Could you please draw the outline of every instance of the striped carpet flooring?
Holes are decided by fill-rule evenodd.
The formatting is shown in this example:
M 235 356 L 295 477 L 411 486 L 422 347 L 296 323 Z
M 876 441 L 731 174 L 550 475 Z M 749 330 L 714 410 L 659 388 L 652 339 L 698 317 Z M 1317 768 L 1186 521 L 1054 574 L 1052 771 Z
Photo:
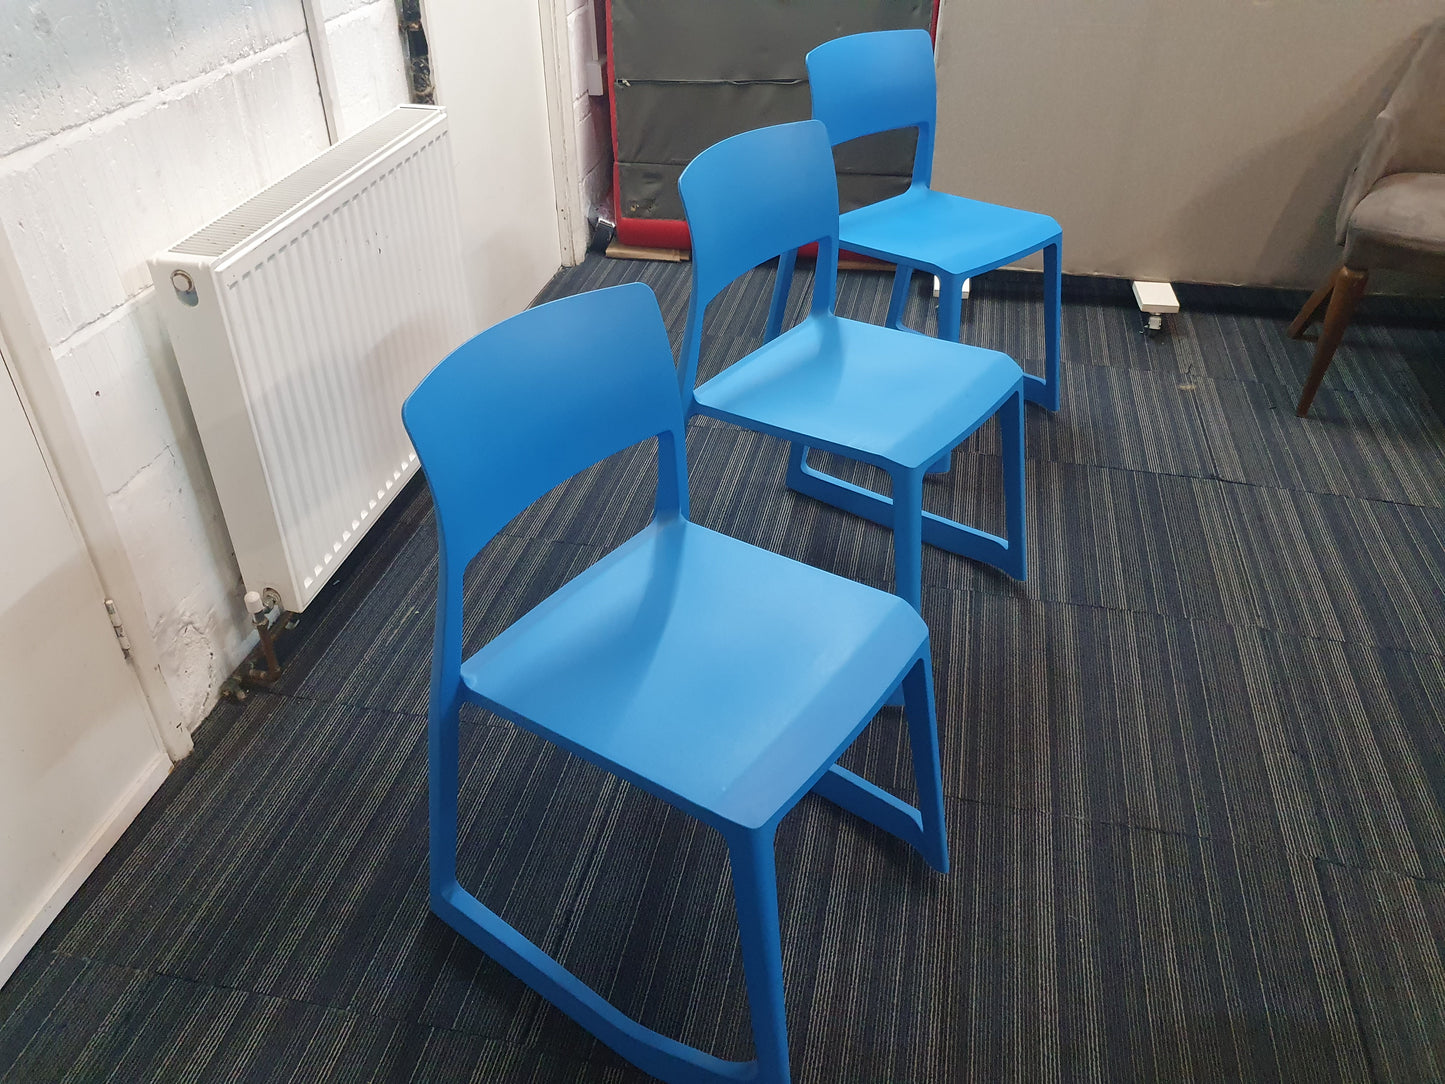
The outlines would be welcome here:
M 1066 280 L 1063 409 L 1027 412 L 1030 567 L 1026 584 L 935 550 L 926 550 L 924 608 L 933 635 L 953 873 L 939 878 L 901 843 L 810 797 L 782 825 L 778 850 L 792 1064 L 797 1081 L 1424 1081 L 1445 1079 L 1445 306 L 1417 301 L 1372 301 L 1347 337 L 1308 422 L 1292 416 L 1310 348 L 1282 337 L 1299 296 L 1222 288 L 1180 288 L 1184 309 L 1165 338 L 1143 339 L 1126 283 Z M 217 708 L 185 760 L 0 993 L 0 1079 L 7 1081 L 640 1081 L 644 1078 L 426 912 L 424 722 L 436 554 L 428 495 L 413 485 L 304 620 L 280 691 Z M 748 1028 L 724 850 L 718 838 L 655 800 L 480 712 L 462 725 L 462 881 L 625 1010 L 653 1026 L 724 1056 L 748 1056 Z M 468 638 L 478 645 L 646 521 L 653 488 L 647 447 L 624 452 L 551 493 L 508 527 L 471 572 Z M 784 489 L 785 449 L 772 439 L 703 421 L 689 435 L 696 521 L 881 588 L 891 585 L 889 533 Z M 1038 279 L 999 271 L 976 281 L 963 335 L 1032 364 L 1042 353 Z M 997 434 L 991 423 L 956 453 L 952 473 L 926 488 L 930 507 L 981 525 L 1001 523 Z M 688 290 L 688 266 L 592 259 L 552 281 L 543 298 L 640 278 L 656 290 L 677 346 Z M 760 270 L 714 302 L 704 375 L 761 335 L 771 280 Z M 884 711 L 844 763 L 909 794 L 907 741 L 896 712 Z M 839 311 L 878 322 L 887 308 L 888 276 L 858 271 L 843 275 Z M 810 276 L 800 272 L 791 307 L 801 313 Z M 871 482 L 870 469 L 835 461 L 832 469 Z M 920 292 L 909 322 L 927 327 Z

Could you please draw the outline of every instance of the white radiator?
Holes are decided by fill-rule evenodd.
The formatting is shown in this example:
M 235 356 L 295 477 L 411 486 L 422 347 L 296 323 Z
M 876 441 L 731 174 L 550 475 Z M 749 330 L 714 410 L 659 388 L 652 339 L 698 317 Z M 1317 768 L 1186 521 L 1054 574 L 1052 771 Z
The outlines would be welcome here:
M 475 331 L 462 263 L 454 180 L 444 110 L 404 105 L 150 261 L 151 272 L 245 584 L 262 594 L 272 588 L 286 610 L 304 609 L 419 465 L 399 418 L 402 401 L 430 368 Z

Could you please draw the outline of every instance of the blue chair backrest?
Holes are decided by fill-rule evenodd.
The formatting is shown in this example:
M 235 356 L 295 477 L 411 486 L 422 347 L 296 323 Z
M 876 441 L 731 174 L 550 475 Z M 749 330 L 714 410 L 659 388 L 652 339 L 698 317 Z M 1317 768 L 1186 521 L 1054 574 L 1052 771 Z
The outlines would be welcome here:
M 837 184 L 827 132 L 818 121 L 801 121 L 753 130 L 725 139 L 700 153 L 683 171 L 678 182 L 691 236 L 694 261 L 694 288 L 706 302 L 747 271 L 784 252 L 817 241 L 836 241 L 838 230 Z
M 820 44 L 806 55 L 814 118 L 823 122 L 834 145 L 870 134 L 911 127 L 919 130 L 912 183 L 925 186 L 930 183 L 936 116 L 936 81 L 932 40 L 925 29 L 909 29 L 864 33 L 842 37 Z
M 616 452 L 659 435 L 658 513 L 686 512 L 684 424 L 669 341 L 655 297 L 645 284 L 635 283 L 556 300 L 524 312 L 475 336 L 436 366 L 404 402 L 402 416 L 432 490 L 444 564 L 457 579 L 474 556 L 514 516 L 559 483 Z
M 821 122 L 810 120 L 752 130 L 726 139 L 701 152 L 681 174 L 679 185 L 692 243 L 692 295 L 679 375 L 685 397 L 690 399 L 700 347 L 703 316 L 707 303 L 742 274 L 773 258 L 817 241 L 819 247 L 812 310 L 832 312 L 835 291 L 839 208 L 836 176 L 828 134 Z

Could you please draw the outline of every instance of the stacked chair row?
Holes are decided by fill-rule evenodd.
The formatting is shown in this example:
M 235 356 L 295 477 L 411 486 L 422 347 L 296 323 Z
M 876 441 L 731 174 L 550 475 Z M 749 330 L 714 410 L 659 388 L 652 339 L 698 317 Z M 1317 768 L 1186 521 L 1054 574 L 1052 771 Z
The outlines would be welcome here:
M 927 34 L 903 31 L 838 39 L 808 56 L 816 104 L 867 112 L 852 122 L 828 117 L 743 133 L 699 154 L 680 181 L 694 247 L 692 295 L 681 362 L 675 365 L 656 299 L 641 283 L 597 291 L 539 306 L 481 333 L 442 362 L 408 398 L 402 413 L 433 493 L 440 547 L 439 586 L 429 716 L 430 904 L 436 914 L 625 1058 L 664 1081 L 788 1081 L 789 1073 L 774 845 L 777 824 L 806 793 L 817 793 L 911 844 L 941 874 L 948 861 L 928 630 L 918 611 L 923 541 L 1025 576 L 1022 404 L 1032 385 L 1007 355 L 957 344 L 957 297 L 944 282 L 940 339 L 898 327 L 909 267 L 955 276 L 1004 263 L 1041 237 L 1052 252 L 1047 376 L 1032 397 L 1057 404 L 1057 226 L 1039 216 L 927 192 L 926 163 L 907 194 L 874 206 L 849 246 L 899 263 L 888 328 L 845 320 L 834 313 L 840 226 L 831 144 L 876 125 L 925 127 L 931 156 L 933 63 Z M 752 1062 L 728 1062 L 659 1034 L 621 1013 L 462 887 L 457 878 L 458 712 L 463 703 L 479 705 L 664 800 L 720 832 L 728 848 L 755 1050 Z M 697 412 L 790 441 L 789 486 L 888 526 L 894 531 L 897 594 L 891 595 L 705 529 L 688 519 L 685 422 Z M 610 455 L 655 437 L 658 484 L 653 521 L 464 660 L 462 578 L 469 563 L 512 517 L 558 484 Z M 922 511 L 923 476 L 981 424 L 997 414 L 1003 437 L 1008 534 L 999 537 Z M 779 256 L 778 287 L 763 346 L 695 386 L 708 302 L 744 272 Z M 836 764 L 867 723 L 890 701 L 904 705 L 919 802 L 913 807 Z M 851 485 L 809 467 L 809 447 L 878 465 L 892 477 L 890 498 Z M 796 327 L 781 329 L 796 250 L 816 242 L 819 254 L 810 312 Z M 833 62 L 883 89 L 844 98 L 822 89 Z M 928 234 L 928 251 L 886 253 L 885 204 L 896 202 L 902 242 Z M 997 226 L 1008 250 L 984 254 L 978 233 Z M 938 258 L 948 229 L 961 262 Z

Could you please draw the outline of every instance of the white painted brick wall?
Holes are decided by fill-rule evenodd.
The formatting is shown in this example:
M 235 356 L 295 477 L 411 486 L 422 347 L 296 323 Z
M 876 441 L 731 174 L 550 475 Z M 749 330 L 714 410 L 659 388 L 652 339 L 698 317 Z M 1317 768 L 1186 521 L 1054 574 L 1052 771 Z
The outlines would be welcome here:
M 573 110 L 580 166 L 583 207 L 591 209 L 604 207 L 611 184 L 612 158 L 610 116 L 605 95 L 594 97 L 588 94 L 585 68 L 594 40 L 592 28 L 596 15 L 592 0 L 568 0 L 568 34 L 574 95 Z M 599 53 L 605 53 L 605 38 L 599 33 L 595 39 Z
M 326 148 L 327 140 L 309 48 L 303 35 L 231 64 L 226 69 L 162 91 L 0 159 L 0 207 L 22 268 L 26 270 L 47 337 L 57 345 L 85 325 L 136 295 L 149 283 L 145 259 Z
M 402 50 L 395 0 L 328 0 L 325 26 L 332 54 L 335 80 L 337 85 L 338 129 L 341 139 L 363 128 L 395 105 L 409 100 L 409 88 L 401 60 Z M 333 17 L 329 12 L 333 9 L 345 9 Z
M 251 630 L 239 603 L 240 577 L 171 350 L 153 310 L 145 260 L 326 148 L 325 126 L 300 5 L 293 0 L 44 0 L 0 7 L 0 223 L 16 253 L 138 578 L 164 671 L 187 722 L 194 727 L 214 703 L 219 684 L 240 660 Z M 330 0 L 327 31 L 341 86 L 340 121 L 343 133 L 356 130 L 407 97 L 393 0 Z
M 5 105 L 0 121 L 0 155 L 121 108 L 161 88 L 180 84 L 303 33 L 304 20 L 297 0 L 184 0 L 49 0 L 29 3 L 11 2 L 0 5 L 0 101 Z

